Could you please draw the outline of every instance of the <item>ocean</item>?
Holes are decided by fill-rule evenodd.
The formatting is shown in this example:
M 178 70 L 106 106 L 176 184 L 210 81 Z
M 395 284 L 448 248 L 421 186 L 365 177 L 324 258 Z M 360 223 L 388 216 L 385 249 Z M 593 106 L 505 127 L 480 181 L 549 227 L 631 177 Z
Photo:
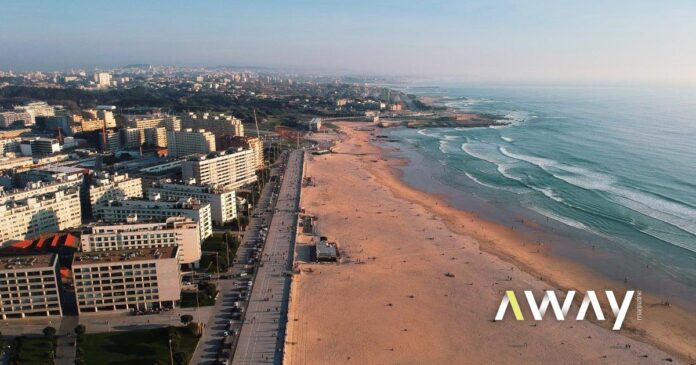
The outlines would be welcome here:
M 422 190 L 442 195 L 457 207 L 479 213 L 486 218 L 517 227 L 526 234 L 549 245 L 553 254 L 578 261 L 598 273 L 618 281 L 627 281 L 633 287 L 655 293 L 667 300 L 676 300 L 695 310 L 696 304 L 696 88 L 677 87 L 481 87 L 440 86 L 436 87 L 400 87 L 406 93 L 442 97 L 441 104 L 464 111 L 495 114 L 512 121 L 510 126 L 481 128 L 437 128 L 419 129 L 397 128 L 387 130 L 387 134 L 399 141 L 391 144 L 399 150 L 394 154 L 412 161 L 402 168 L 404 181 Z M 526 220 L 536 222 L 534 227 L 520 223 Z

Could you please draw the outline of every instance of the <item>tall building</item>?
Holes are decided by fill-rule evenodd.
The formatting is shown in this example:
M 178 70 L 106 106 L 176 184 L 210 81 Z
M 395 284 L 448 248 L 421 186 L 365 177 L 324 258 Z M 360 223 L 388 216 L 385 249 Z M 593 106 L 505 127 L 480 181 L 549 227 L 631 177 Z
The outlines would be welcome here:
M 105 172 L 96 172 L 91 175 L 87 190 L 90 206 L 93 212 L 96 205 L 113 200 L 121 200 L 129 198 L 143 198 L 143 193 L 142 180 L 138 177 L 131 177 L 127 174 L 112 174 Z
M 0 314 L 3 320 L 11 318 L 39 317 L 50 316 L 62 316 L 62 311 L 60 303 L 59 272 L 58 254 L 44 254 L 42 255 L 28 255 L 0 257 Z
M 111 75 L 108 73 L 103 72 L 99 72 L 94 74 L 94 81 L 100 89 L 101 88 L 106 88 L 110 86 L 111 86 Z
M 241 121 L 233 116 L 227 115 L 223 113 L 196 113 L 190 112 L 182 117 L 181 124 L 182 128 L 190 128 L 195 130 L 204 129 L 218 136 L 227 135 L 240 136 L 244 136 L 244 127 Z
M 242 186 L 256 181 L 257 177 L 255 173 L 256 157 L 253 150 L 244 150 L 236 152 L 231 150 L 193 156 L 182 162 L 182 176 L 185 181 L 189 181 L 193 179 L 200 184 L 211 184 L 222 185 L 231 189 L 236 189 Z
M 14 125 L 20 125 L 24 126 L 27 125 L 31 125 L 33 118 L 28 112 L 24 111 L 5 111 L 0 113 L 0 128 L 6 128 L 10 127 Z
M 82 252 L 95 252 L 131 249 L 146 249 L 162 247 L 179 247 L 180 263 L 187 264 L 198 262 L 201 256 L 201 244 L 198 223 L 189 218 L 181 217 L 168 217 L 164 222 L 144 223 L 130 222 L 123 224 L 106 224 L 102 223 L 91 225 L 82 233 L 81 240 Z
M 124 126 L 138 129 L 142 131 L 150 128 L 163 127 L 168 131 L 176 131 L 181 129 L 181 120 L 173 116 L 162 114 L 155 114 L 151 115 L 131 115 L 125 116 Z
M 157 147 L 167 147 L 167 131 L 165 127 L 155 127 L 153 128 L 145 129 L 144 133 L 145 137 L 145 143 L 150 146 Z
M 156 248 L 99 252 L 76 252 L 72 267 L 78 313 L 112 311 L 133 311 L 176 306 L 180 299 L 181 287 L 181 275 L 179 262 L 178 247 Z
M 168 155 L 174 157 L 179 157 L 194 154 L 205 154 L 216 150 L 215 135 L 204 130 L 193 131 L 191 128 L 179 131 L 167 131 L 167 143 Z
M 0 206 L 0 243 L 10 240 L 18 240 L 30 238 L 43 233 L 56 231 L 79 226 L 81 222 L 81 210 L 79 189 L 75 187 L 41 194 L 34 194 L 23 199 L 10 198 L 5 200 Z
M 125 149 L 136 149 L 140 148 L 144 141 L 144 132 L 136 128 L 124 128 L 119 131 L 120 133 L 120 138 L 121 146 Z
M 231 221 L 237 217 L 236 204 L 236 197 L 235 190 L 221 185 L 205 185 L 179 184 L 168 182 L 159 182 L 147 188 L 147 195 L 150 200 L 177 200 L 182 198 L 191 197 L 211 205 L 211 218 L 214 224 L 219 225 L 223 225 Z
M 264 152 L 263 141 L 257 137 L 241 136 L 222 136 L 224 140 L 222 144 L 218 144 L 218 148 L 250 149 L 253 151 L 255 160 L 254 164 L 257 170 L 264 168 Z
M 96 205 L 94 209 L 94 215 L 99 217 L 106 222 L 123 222 L 135 220 L 139 221 L 160 220 L 175 216 L 181 216 L 190 218 L 198 222 L 201 241 L 212 235 L 212 230 L 211 207 L 209 203 L 203 203 L 196 199 L 192 198 L 183 198 L 178 201 L 155 201 L 128 199 L 106 202 Z

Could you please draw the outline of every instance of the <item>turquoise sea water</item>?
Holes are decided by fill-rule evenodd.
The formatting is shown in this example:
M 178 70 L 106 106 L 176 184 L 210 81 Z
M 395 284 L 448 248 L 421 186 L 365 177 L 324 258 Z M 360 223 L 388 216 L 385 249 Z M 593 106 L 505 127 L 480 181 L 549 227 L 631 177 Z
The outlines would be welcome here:
M 545 229 L 520 228 L 549 242 L 554 253 L 584 262 L 594 270 L 618 280 L 627 280 L 638 288 L 652 291 L 669 298 L 678 297 L 692 303 L 696 296 L 696 88 L 641 87 L 449 87 L 403 88 L 407 93 L 443 96 L 445 105 L 467 111 L 490 113 L 507 117 L 513 122 L 511 126 L 493 128 L 393 129 L 387 133 L 401 141 L 395 144 L 413 162 L 403 170 L 406 181 L 423 189 L 443 194 L 462 208 L 481 212 L 484 216 L 512 225 L 531 217 Z

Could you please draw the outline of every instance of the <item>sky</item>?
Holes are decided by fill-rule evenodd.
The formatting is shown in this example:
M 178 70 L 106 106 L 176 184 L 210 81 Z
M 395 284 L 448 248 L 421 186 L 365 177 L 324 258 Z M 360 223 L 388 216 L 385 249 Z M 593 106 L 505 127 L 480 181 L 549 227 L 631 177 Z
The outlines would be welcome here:
M 354 1 L 194 0 L 185 1 L 25 0 L 0 0 L 0 70 L 62 70 L 76 67 L 105 68 L 137 63 L 191 66 L 258 66 L 289 69 L 310 73 L 416 76 L 477 82 L 600 83 L 624 82 L 696 83 L 696 1 L 663 0 L 659 1 L 565 1 L 486 0 L 476 1 L 358 0 Z

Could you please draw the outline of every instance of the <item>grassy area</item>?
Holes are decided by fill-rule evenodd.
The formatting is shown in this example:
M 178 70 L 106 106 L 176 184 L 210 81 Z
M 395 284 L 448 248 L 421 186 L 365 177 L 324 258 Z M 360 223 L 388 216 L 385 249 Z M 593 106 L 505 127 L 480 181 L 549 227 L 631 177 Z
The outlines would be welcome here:
M 196 307 L 196 294 L 192 292 L 182 292 L 181 296 L 180 307 L 183 308 L 192 308 Z M 211 306 L 215 304 L 215 296 L 213 295 L 211 296 L 208 292 L 202 291 L 198 291 L 198 307 Z
M 171 332 L 173 341 L 174 364 L 188 364 L 193 353 L 198 340 L 187 327 L 170 327 L 164 328 L 124 332 L 119 332 L 92 334 L 86 334 L 81 344 L 83 354 L 84 364 L 123 365 L 170 365 L 169 340 Z
M 224 234 L 213 234 L 202 243 L 201 247 L 204 252 L 199 265 L 210 273 L 215 273 L 219 267 L 220 272 L 226 272 L 230 265 L 231 260 L 235 256 L 238 245 L 236 237 L 230 233 L 226 239 Z M 217 251 L 217 255 L 212 253 Z M 216 264 L 216 258 L 218 261 Z
M 49 339 L 45 337 L 26 337 L 22 336 L 17 338 L 13 342 L 13 352 L 10 358 L 11 358 L 10 364 L 25 365 L 53 365 L 53 354 L 52 345 Z

